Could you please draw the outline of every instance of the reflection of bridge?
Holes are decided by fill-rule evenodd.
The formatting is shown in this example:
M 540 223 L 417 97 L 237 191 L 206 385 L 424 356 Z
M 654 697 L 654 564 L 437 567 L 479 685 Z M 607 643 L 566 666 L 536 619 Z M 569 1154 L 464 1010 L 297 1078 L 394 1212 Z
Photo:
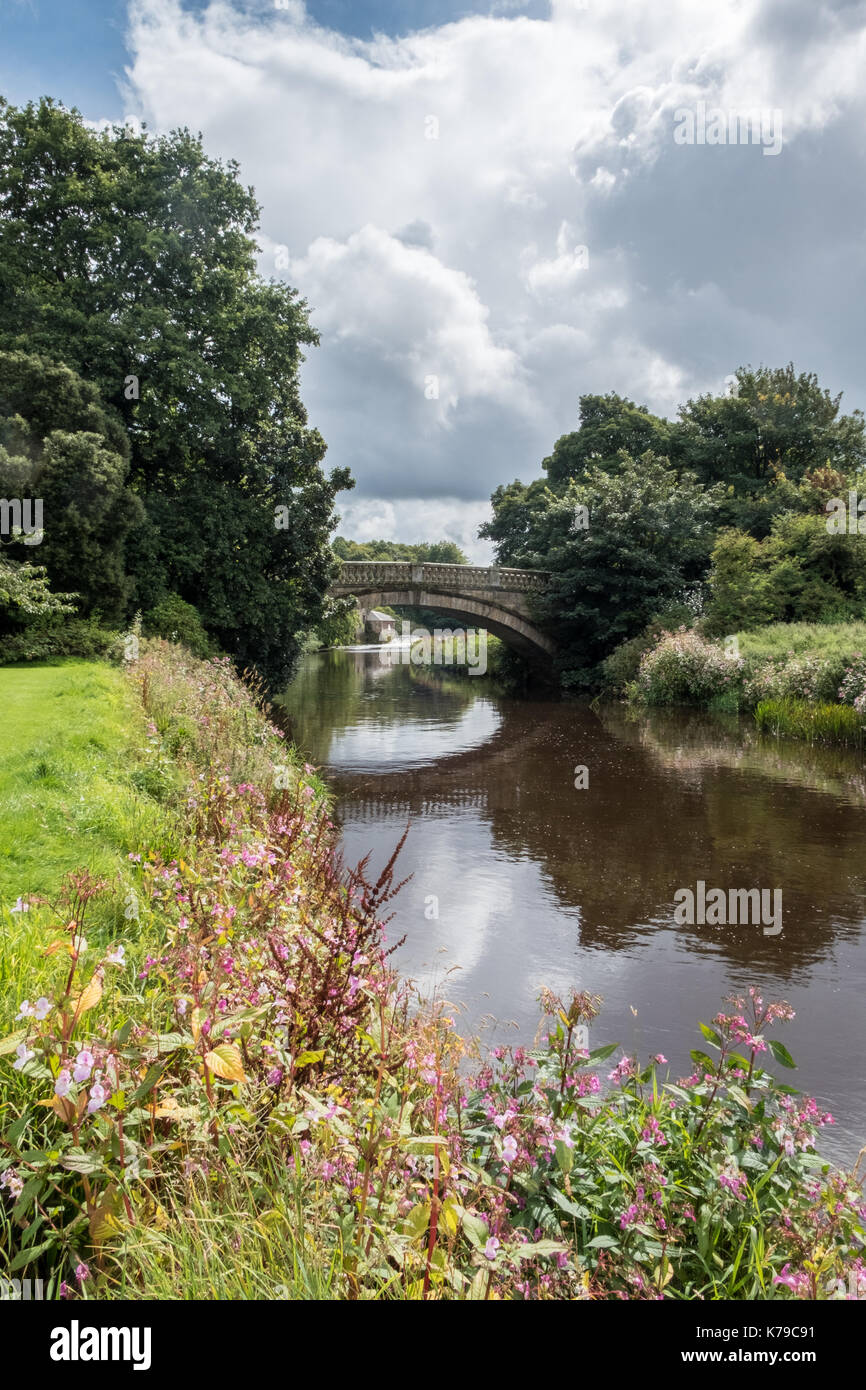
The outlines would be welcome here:
M 447 615 L 464 626 L 484 628 L 531 659 L 553 656 L 555 643 L 535 625 L 530 604 L 531 595 L 544 592 L 549 578 L 546 572 L 510 568 L 404 562 L 343 562 L 338 578 L 329 589 L 331 596 L 364 598 L 366 605 L 401 605 L 427 608 Z

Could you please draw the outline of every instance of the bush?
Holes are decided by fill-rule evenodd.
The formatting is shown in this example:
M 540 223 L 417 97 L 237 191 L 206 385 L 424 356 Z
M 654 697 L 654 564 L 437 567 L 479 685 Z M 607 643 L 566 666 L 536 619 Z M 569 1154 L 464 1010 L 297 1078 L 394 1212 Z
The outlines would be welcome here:
M 70 657 L 92 658 L 119 655 L 121 642 L 120 633 L 101 627 L 96 619 L 71 618 L 55 626 L 36 626 L 0 638 L 0 664 L 5 665 Z
M 797 700 L 811 702 L 830 702 L 836 699 L 844 669 L 840 659 L 822 658 L 814 654 L 799 656 L 791 655 L 781 662 L 764 662 L 751 669 L 743 685 L 747 704 L 753 706 L 762 700 Z
M 633 688 L 634 695 L 641 702 L 652 705 L 708 704 L 718 699 L 726 699 L 740 688 L 744 663 L 740 658 L 728 658 L 720 647 L 706 641 L 696 632 L 681 627 L 676 633 L 664 633 L 656 645 L 641 658 L 638 676 Z
M 858 653 L 850 664 L 845 669 L 837 693 L 837 698 L 841 703 L 852 706 L 862 714 L 866 712 L 866 655 Z
M 214 654 L 214 646 L 205 629 L 197 609 L 176 594 L 170 593 L 144 614 L 141 625 L 146 636 L 159 637 L 184 645 L 194 656 L 205 658 Z
M 617 692 L 623 691 L 637 679 L 643 655 L 656 645 L 663 634 L 682 625 L 687 625 L 694 620 L 695 614 L 693 607 L 684 603 L 675 603 L 668 607 L 648 624 L 642 633 L 621 643 L 602 663 L 602 672 L 605 686 Z

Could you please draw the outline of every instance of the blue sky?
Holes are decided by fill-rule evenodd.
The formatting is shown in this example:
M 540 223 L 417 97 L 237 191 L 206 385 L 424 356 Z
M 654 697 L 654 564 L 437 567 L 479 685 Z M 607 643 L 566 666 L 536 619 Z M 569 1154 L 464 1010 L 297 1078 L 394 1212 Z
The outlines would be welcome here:
M 262 203 L 261 270 L 299 286 L 322 340 L 303 368 L 303 399 L 329 445 L 329 462 L 351 467 L 358 484 L 343 506 L 345 534 L 419 540 L 449 534 L 480 560 L 487 556 L 474 534 L 497 484 L 537 476 L 557 437 L 577 426 L 579 394 L 615 390 L 670 417 L 689 396 L 721 389 L 738 364 L 794 364 L 844 396 L 844 408 L 866 407 L 866 354 L 862 324 L 866 285 L 866 92 L 866 0 L 530 0 L 472 7 L 445 0 L 283 0 L 138 0 L 0 0 L 0 91 L 15 102 L 50 93 L 91 119 L 142 118 L 155 133 L 184 125 L 201 132 L 209 154 L 237 160 Z M 717 111 L 724 139 L 678 141 L 679 112 Z
M 48 93 L 82 109 L 98 106 L 105 117 L 121 116 L 124 107 L 116 86 L 129 56 L 125 43 L 128 4 L 123 0 L 0 0 L 0 92 L 17 103 Z M 375 30 L 394 36 L 459 19 L 467 14 L 488 12 L 492 6 L 437 0 L 309 0 L 306 11 L 323 26 L 353 37 L 369 38 Z M 508 13 L 541 13 L 546 7 L 542 0 L 508 6 Z M 204 9 L 203 0 L 187 0 L 185 7 L 191 11 Z

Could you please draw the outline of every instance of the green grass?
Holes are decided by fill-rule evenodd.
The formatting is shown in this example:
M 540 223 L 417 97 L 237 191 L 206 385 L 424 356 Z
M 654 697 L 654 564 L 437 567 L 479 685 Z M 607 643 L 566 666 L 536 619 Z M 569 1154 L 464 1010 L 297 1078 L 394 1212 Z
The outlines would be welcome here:
M 818 658 L 849 658 L 859 653 L 866 653 L 866 622 L 845 622 L 832 624 L 778 623 L 754 630 L 737 633 L 741 657 L 748 660 L 782 660 L 789 654 L 814 656 Z
M 758 729 L 777 735 L 786 735 L 811 741 L 841 743 L 859 746 L 864 742 L 864 717 L 850 706 L 828 703 L 814 703 L 800 700 L 780 699 L 760 701 L 756 708 L 755 717 Z
M 131 937 L 131 923 L 124 921 L 129 852 L 150 844 L 166 850 L 172 843 L 174 812 L 163 803 L 181 774 L 175 765 L 166 770 L 161 759 L 147 748 L 145 719 L 137 695 L 120 670 L 103 663 L 75 660 L 60 664 L 0 668 L 0 708 L 4 712 L 0 762 L 0 1005 L 38 995 L 51 969 L 41 951 L 47 938 L 33 926 L 34 912 L 10 912 L 17 898 L 34 894 L 55 901 L 63 876 L 83 867 L 115 884 L 115 891 L 94 901 L 86 934 L 96 943 L 112 939 L 122 922 L 126 941 Z
M 143 765 L 145 727 L 140 705 L 120 670 L 96 662 L 72 661 L 61 665 L 0 668 L 0 707 L 3 711 L 3 741 L 0 750 L 0 903 L 7 905 L 22 894 L 54 894 L 65 872 L 85 864 L 94 873 L 114 873 L 119 858 L 156 827 L 153 771 Z

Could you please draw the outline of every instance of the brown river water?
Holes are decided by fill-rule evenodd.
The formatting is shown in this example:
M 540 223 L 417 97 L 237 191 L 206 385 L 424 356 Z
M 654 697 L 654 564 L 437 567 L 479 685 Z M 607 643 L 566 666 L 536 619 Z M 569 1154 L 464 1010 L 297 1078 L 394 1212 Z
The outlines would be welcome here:
M 284 700 L 294 739 L 334 789 L 347 860 L 369 853 L 377 871 L 411 821 L 397 876 L 413 875 L 394 901 L 388 941 L 406 938 L 393 960 L 427 997 L 435 992 L 455 1005 L 459 1028 L 493 1041 L 532 1042 L 538 1022 L 537 996 L 544 985 L 562 994 L 575 986 L 604 996 L 604 1008 L 593 1027 L 591 1045 L 618 1041 L 629 1054 L 664 1053 L 674 1079 L 691 1071 L 690 1048 L 705 1047 L 696 1024 L 710 1021 L 726 995 L 758 985 L 766 998 L 789 999 L 797 1017 L 775 1033 L 798 1063 L 783 1079 L 818 1098 L 838 1122 L 823 1132 L 822 1153 L 847 1166 L 866 1142 L 866 934 L 866 768 L 858 755 L 760 736 L 749 721 L 680 711 L 632 712 L 617 704 L 598 707 L 500 696 L 482 679 L 456 678 L 444 668 L 394 665 L 376 647 L 308 655 Z M 678 924 L 676 893 L 701 881 L 710 888 L 782 890 L 780 931 L 765 920 L 724 926 Z

